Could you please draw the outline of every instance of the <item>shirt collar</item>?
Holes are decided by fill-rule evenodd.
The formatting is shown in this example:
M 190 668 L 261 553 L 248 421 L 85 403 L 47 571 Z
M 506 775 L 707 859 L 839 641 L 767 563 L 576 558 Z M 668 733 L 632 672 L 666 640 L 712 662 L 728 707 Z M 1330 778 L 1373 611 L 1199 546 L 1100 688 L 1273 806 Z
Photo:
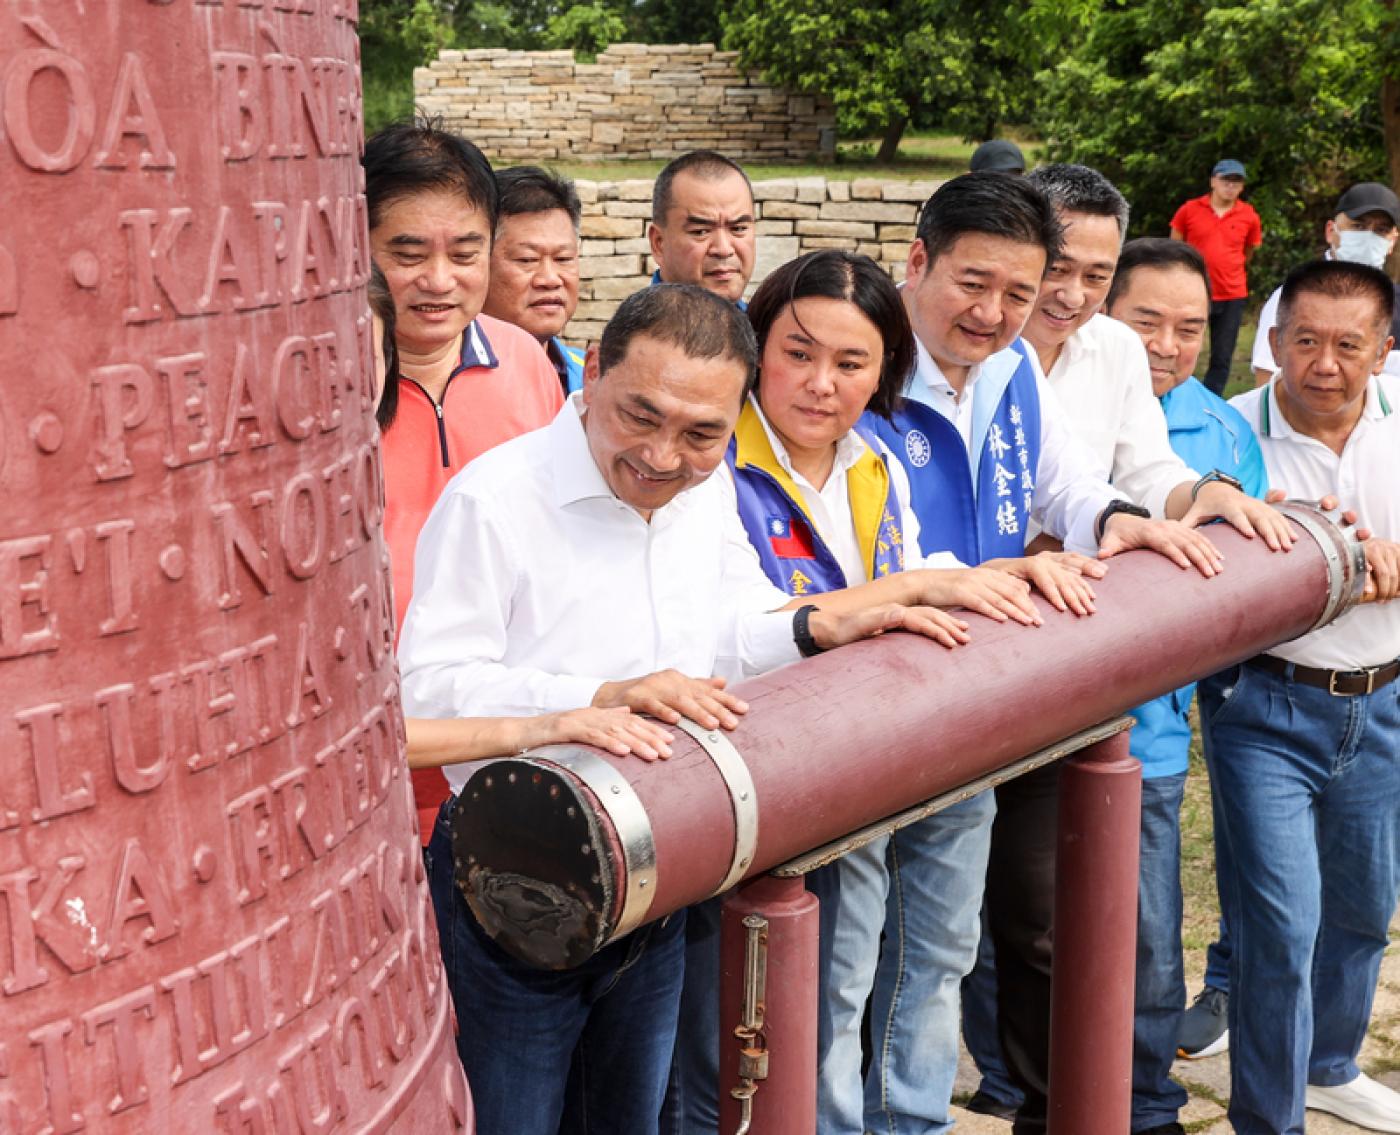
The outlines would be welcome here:
M 654 271 L 651 281 L 652 286 L 658 285 L 664 282 L 661 277 L 659 268 Z M 742 312 L 747 312 L 748 308 L 747 301 L 742 298 L 735 302 L 735 306 Z
M 934 394 L 956 395 L 953 388 L 921 340 L 915 336 L 916 368 L 906 387 L 906 395 L 937 409 L 930 397 Z M 975 384 L 983 371 L 983 364 L 978 364 L 970 368 L 959 403 L 971 398 Z
M 1097 352 L 1099 348 L 1098 338 L 1092 329 L 1099 313 L 1096 313 L 1070 335 L 1065 342 L 1057 359 L 1047 376 L 1052 381 L 1080 363 L 1083 358 Z M 1027 347 L 1031 346 L 1027 340 Z
M 554 504 L 564 506 L 588 499 L 616 498 L 597 465 L 589 448 L 581 417 L 583 406 L 581 393 L 575 393 L 566 399 L 562 408 L 548 428 L 551 432 L 550 452 L 553 469 Z
M 1260 431 L 1262 436 L 1272 438 L 1285 438 L 1302 436 L 1288 422 L 1277 401 L 1277 388 L 1280 380 L 1277 374 L 1266 388 L 1261 407 Z M 1368 384 L 1361 420 L 1377 420 L 1389 416 L 1394 410 L 1377 376 L 1372 376 Z
M 462 336 L 462 345 L 458 365 L 454 368 L 453 375 L 468 369 L 477 368 L 494 369 L 499 365 L 499 361 L 479 320 L 473 320 L 465 329 Z

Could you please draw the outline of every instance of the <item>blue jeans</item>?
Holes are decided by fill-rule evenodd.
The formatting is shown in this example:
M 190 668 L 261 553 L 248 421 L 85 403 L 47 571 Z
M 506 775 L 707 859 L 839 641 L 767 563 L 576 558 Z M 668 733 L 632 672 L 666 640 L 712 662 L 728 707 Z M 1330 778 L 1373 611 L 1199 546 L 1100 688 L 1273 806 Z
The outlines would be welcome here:
M 1400 682 L 1369 695 L 1340 697 L 1249 666 L 1238 666 L 1200 684 L 1200 702 L 1218 840 L 1226 842 L 1228 871 L 1221 878 L 1223 904 L 1234 945 L 1230 965 L 1231 1097 L 1229 1116 L 1238 1135 L 1299 1135 L 1303 1130 L 1305 1084 L 1339 1085 L 1360 1074 L 1355 1059 L 1367 1029 L 1389 923 L 1397 902 L 1397 827 L 1400 823 Z M 1313 1014 L 1313 1003 L 1329 1006 L 1327 1014 Z
M 457 1048 L 472 1091 L 479 1135 L 655 1135 L 672 1051 L 683 974 L 684 914 L 649 925 L 608 946 L 575 969 L 557 972 L 538 969 L 515 959 L 493 943 L 475 920 L 454 880 L 450 822 L 454 799 L 441 808 L 428 849 L 429 880 L 446 972 L 459 1026 Z
M 880 1135 L 929 1135 L 951 1129 L 950 1102 L 957 1067 L 961 982 L 974 965 L 980 933 L 979 919 L 995 804 L 992 793 L 986 792 L 893 834 L 889 839 L 885 855 L 886 893 L 879 892 L 880 870 L 867 860 L 864 886 L 851 874 L 841 875 L 841 936 L 850 939 L 842 951 L 833 950 L 832 988 L 843 985 L 844 1022 L 834 1022 L 833 1047 L 831 1076 L 823 1068 L 819 1123 L 822 1135 L 865 1131 Z M 862 985 L 879 938 L 882 908 L 885 939 L 874 973 L 871 1015 L 872 1061 L 864 1083 L 864 1123 L 859 1123 L 860 1084 L 850 1050 L 852 1036 L 859 1037 L 856 1005 L 863 1005 Z M 850 972 L 840 975 L 842 954 L 849 958 Z
M 1131 1132 L 1176 1122 L 1179 1109 L 1187 1103 L 1187 1092 L 1170 1078 L 1185 1001 L 1185 986 L 1181 936 L 1183 900 L 1180 878 L 1180 813 L 1186 778 L 1185 772 L 1143 780 L 1142 791 L 1133 1049 Z
M 1209 945 L 1207 952 L 1204 986 L 1229 993 L 1229 968 L 1232 949 L 1227 926 L 1223 916 L 1219 920 L 1216 940 Z M 1217 847 L 1217 877 L 1223 869 L 1218 860 L 1219 850 Z
M 963 1040 L 981 1076 L 977 1092 L 992 1101 L 1014 1110 L 1019 1108 L 1025 1096 L 1012 1082 L 1002 1054 L 997 1028 L 997 983 L 995 953 L 984 904 L 982 916 L 982 932 L 975 968 L 963 982 L 961 991 L 962 1001 Z

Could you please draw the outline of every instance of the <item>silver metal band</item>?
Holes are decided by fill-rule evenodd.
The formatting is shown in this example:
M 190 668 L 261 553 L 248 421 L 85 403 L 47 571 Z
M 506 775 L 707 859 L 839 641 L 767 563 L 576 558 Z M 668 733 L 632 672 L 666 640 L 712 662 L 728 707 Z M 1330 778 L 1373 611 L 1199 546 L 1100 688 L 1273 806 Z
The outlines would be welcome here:
M 753 779 L 745 761 L 722 729 L 707 730 L 688 719 L 682 717 L 677 726 L 692 737 L 710 757 L 728 788 L 735 825 L 735 843 L 729 870 L 715 893 L 727 891 L 741 879 L 752 864 L 758 837 L 758 803 Z
M 1359 601 L 1365 585 L 1365 551 L 1350 529 L 1344 529 L 1320 512 L 1316 502 L 1289 500 L 1274 506 L 1312 537 L 1321 549 L 1327 566 L 1329 587 L 1326 606 L 1308 632 L 1330 623 Z
M 585 748 L 551 747 L 549 756 L 525 756 L 522 761 L 545 768 L 562 767 L 584 784 L 596 797 L 611 823 L 621 846 L 626 874 L 626 886 L 619 918 L 607 941 L 612 942 L 626 935 L 645 922 L 656 890 L 657 870 L 656 850 L 651 823 L 645 808 L 632 786 L 613 765 Z

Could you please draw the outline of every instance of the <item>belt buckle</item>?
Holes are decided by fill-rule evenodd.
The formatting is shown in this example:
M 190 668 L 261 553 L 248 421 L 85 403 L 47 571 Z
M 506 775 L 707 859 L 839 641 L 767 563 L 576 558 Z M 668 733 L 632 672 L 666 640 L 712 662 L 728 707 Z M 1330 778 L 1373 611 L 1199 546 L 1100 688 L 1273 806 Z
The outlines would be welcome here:
M 1374 666 L 1351 672 L 1329 671 L 1328 693 L 1332 696 L 1348 696 L 1369 695 L 1374 691 L 1376 674 L 1384 667 Z M 1366 685 L 1364 690 L 1353 693 L 1339 691 L 1336 686 L 1339 675 L 1349 678 L 1365 675 Z

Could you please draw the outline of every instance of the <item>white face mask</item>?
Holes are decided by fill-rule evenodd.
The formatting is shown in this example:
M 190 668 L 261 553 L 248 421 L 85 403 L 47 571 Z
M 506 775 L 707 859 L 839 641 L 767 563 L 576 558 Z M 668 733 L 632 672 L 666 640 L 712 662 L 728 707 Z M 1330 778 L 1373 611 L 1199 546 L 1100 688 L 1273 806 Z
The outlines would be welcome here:
M 1338 232 L 1339 242 L 1335 255 L 1340 260 L 1364 264 L 1379 269 L 1383 267 L 1389 252 L 1391 242 L 1389 238 L 1366 230 L 1347 230 Z

